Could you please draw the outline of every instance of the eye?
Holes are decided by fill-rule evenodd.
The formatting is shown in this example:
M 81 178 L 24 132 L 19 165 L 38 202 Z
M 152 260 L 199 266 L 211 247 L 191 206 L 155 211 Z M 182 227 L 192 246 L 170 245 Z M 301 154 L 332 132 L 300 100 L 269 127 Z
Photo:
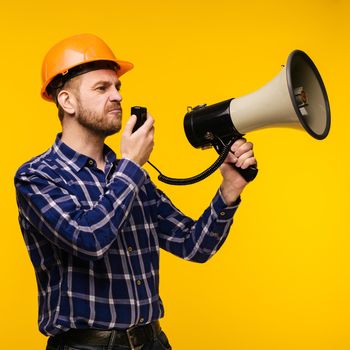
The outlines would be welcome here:
M 102 85 L 98 86 L 96 88 L 97 91 L 104 92 L 106 89 L 106 87 Z

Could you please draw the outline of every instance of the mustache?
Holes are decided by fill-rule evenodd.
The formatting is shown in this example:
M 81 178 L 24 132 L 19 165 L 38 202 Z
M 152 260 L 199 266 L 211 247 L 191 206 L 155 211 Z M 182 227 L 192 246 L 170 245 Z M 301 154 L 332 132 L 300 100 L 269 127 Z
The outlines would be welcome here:
M 107 113 L 108 112 L 112 111 L 117 110 L 121 112 L 122 111 L 122 107 L 121 107 L 120 103 L 112 103 L 114 104 L 110 104 L 106 109 Z

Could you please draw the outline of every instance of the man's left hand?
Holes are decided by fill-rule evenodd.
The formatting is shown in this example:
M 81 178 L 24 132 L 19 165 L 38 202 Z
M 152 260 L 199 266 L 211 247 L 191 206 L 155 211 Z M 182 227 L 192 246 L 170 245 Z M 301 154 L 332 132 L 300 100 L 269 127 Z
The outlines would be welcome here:
M 245 169 L 250 166 L 254 166 L 257 164 L 256 160 L 254 156 L 253 148 L 253 144 L 249 142 L 242 138 L 235 141 L 231 147 L 231 151 L 226 158 L 223 164 L 221 165 L 220 170 L 223 177 L 223 181 L 221 185 L 221 191 L 227 205 L 229 205 L 235 202 L 244 188 L 248 183 L 237 171 L 233 165 L 240 168 Z

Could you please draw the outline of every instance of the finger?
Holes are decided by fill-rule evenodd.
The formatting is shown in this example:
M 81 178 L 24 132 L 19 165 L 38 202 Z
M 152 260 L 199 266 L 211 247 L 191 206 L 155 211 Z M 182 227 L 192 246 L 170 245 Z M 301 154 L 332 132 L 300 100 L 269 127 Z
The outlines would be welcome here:
M 251 166 L 257 167 L 257 162 L 255 158 L 256 157 L 251 157 L 247 159 L 243 162 L 243 163 L 241 167 L 242 169 L 246 169 Z
M 235 156 L 239 158 L 241 156 L 245 153 L 251 151 L 253 148 L 253 144 L 250 142 L 245 142 L 238 147 L 235 152 L 234 151 Z
M 225 160 L 225 163 L 236 163 L 238 159 L 235 155 L 235 154 L 232 153 L 228 153 L 228 154 Z
M 124 133 L 129 134 L 129 135 L 132 134 L 132 131 L 136 123 L 137 118 L 136 115 L 131 115 L 126 124 L 124 129 Z
M 149 112 L 148 114 L 147 112 L 147 118 L 144 124 L 143 125 L 144 129 L 147 131 L 148 131 L 153 127 L 154 123 L 154 119 Z
M 152 128 L 148 131 L 143 133 L 145 140 L 146 141 L 149 143 L 153 143 L 154 141 L 154 128 Z
M 246 142 L 246 139 L 242 138 L 238 139 L 233 143 L 231 147 L 231 151 L 235 152 L 240 146 Z
M 241 167 L 244 162 L 249 158 L 254 157 L 253 151 L 251 150 L 248 151 L 244 153 L 239 157 L 238 158 L 238 159 L 236 163 L 237 166 L 240 167 Z

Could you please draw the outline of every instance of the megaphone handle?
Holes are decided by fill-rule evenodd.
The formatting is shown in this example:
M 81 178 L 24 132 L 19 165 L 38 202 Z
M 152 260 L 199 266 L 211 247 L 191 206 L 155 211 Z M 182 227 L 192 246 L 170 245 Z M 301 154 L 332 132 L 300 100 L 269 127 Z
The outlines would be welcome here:
M 243 169 L 232 164 L 232 167 L 248 182 L 253 181 L 257 175 L 258 171 L 258 169 L 254 166 L 249 166 L 248 168 L 244 169 Z M 225 154 L 224 149 L 227 147 L 229 151 L 226 153 L 230 152 L 231 145 L 240 137 L 235 137 L 233 138 L 226 144 L 218 137 L 215 138 L 220 142 L 218 143 L 213 144 L 214 149 L 216 150 L 218 154 L 223 155 Z M 245 135 L 240 135 L 241 138 Z
M 237 172 L 248 182 L 249 182 L 255 179 L 256 175 L 257 177 L 258 170 L 256 167 L 252 166 L 248 167 L 249 168 L 244 169 L 237 167 L 233 164 L 232 165 Z

